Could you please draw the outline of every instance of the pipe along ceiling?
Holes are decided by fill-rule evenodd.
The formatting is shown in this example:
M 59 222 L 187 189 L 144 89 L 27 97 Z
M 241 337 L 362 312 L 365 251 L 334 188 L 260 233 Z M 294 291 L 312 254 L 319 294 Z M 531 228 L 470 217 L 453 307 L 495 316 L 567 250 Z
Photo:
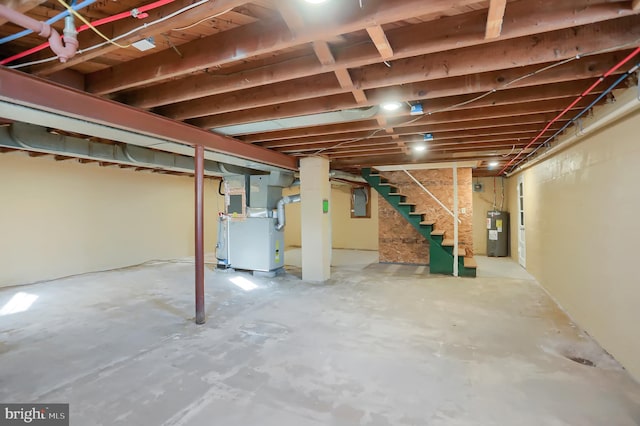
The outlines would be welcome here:
M 0 147 L 72 157 L 110 163 L 127 165 L 175 172 L 194 173 L 194 162 L 193 157 L 151 149 L 124 143 L 112 144 L 93 141 L 81 138 L 51 133 L 44 127 L 20 122 L 16 122 L 10 125 L 0 128 Z M 262 174 L 266 172 L 205 159 L 205 175 L 211 177 L 219 177 L 230 174 Z

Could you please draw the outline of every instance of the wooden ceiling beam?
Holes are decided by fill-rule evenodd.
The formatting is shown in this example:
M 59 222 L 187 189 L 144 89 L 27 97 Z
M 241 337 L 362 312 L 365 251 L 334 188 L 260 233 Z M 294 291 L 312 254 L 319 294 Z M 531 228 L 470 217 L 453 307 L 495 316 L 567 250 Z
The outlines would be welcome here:
M 418 122 L 414 123 L 413 129 L 421 131 L 426 126 L 430 126 L 437 123 L 445 123 L 449 126 L 458 126 L 464 129 L 465 123 L 470 122 L 474 124 L 481 120 L 493 120 L 500 119 L 509 120 L 516 123 L 520 121 L 519 116 L 525 116 L 525 119 L 533 115 L 536 122 L 545 122 L 552 119 L 555 115 L 567 106 L 568 100 L 560 99 L 534 102 L 512 105 L 480 108 L 461 111 L 451 111 L 433 114 L 429 116 L 423 116 Z M 314 137 L 302 138 L 296 142 L 300 145 L 308 143 L 317 143 L 322 141 L 322 136 Z M 579 110 L 584 107 L 595 98 L 595 94 L 577 104 L 570 112 Z M 272 148 L 276 145 L 280 146 L 284 143 L 289 144 L 291 140 L 284 140 L 282 141 L 276 141 L 270 145 L 269 141 L 262 144 Z
M 593 25 L 588 25 L 550 32 L 539 35 L 489 43 L 477 46 L 409 58 L 401 61 L 393 61 L 390 68 L 384 64 L 377 64 L 352 70 L 352 78 L 360 88 L 369 89 L 425 81 L 425 76 L 429 80 L 482 73 L 490 71 L 553 62 L 607 49 L 622 49 L 621 45 L 636 43 L 640 36 L 640 16 L 630 16 Z
M 640 16 L 633 18 L 639 25 L 631 26 L 614 25 L 608 33 L 603 29 L 601 33 L 590 26 L 588 31 L 565 30 L 548 33 L 537 38 L 537 46 L 531 47 L 532 40 L 527 37 L 515 40 L 453 51 L 446 54 L 439 53 L 405 60 L 391 68 L 384 65 L 353 70 L 359 88 L 368 90 L 368 105 L 376 105 L 390 98 L 400 101 L 409 101 L 491 90 L 500 86 L 500 80 L 507 82 L 517 77 L 501 75 L 489 82 L 487 73 L 517 67 L 518 76 L 527 75 L 519 68 L 574 57 L 578 45 L 581 51 L 594 51 L 614 47 L 620 42 L 637 40 L 640 36 Z M 210 96 L 159 108 L 156 112 L 169 117 L 181 120 L 236 111 L 337 94 L 347 91 L 334 81 L 325 81 L 320 75 L 226 94 Z M 479 79 L 485 83 L 477 90 L 470 90 L 473 83 L 479 86 Z M 392 83 L 403 87 L 385 88 Z M 308 85 L 307 89 L 300 90 L 300 85 Z M 470 79 L 461 77 L 469 74 L 474 76 Z M 539 68 L 531 68 L 530 72 L 535 72 Z M 618 43 L 616 36 L 622 37 Z M 357 102 L 360 106 L 366 102 Z M 602 35 L 607 33 L 611 38 Z
M 304 77 L 336 69 L 356 68 L 380 62 L 379 54 L 375 47 L 356 43 L 339 49 L 335 54 L 336 64 L 322 69 L 314 55 L 302 57 L 254 70 L 228 75 L 212 75 L 204 73 L 123 94 L 120 100 L 131 105 L 147 108 L 277 82 Z M 510 3 L 507 20 L 500 39 L 508 39 L 566 28 L 568 21 L 573 25 L 587 24 L 635 13 L 611 3 L 585 5 L 583 0 L 541 0 L 534 2 L 523 0 Z M 388 37 L 396 48 L 393 59 L 397 59 L 477 45 L 485 42 L 483 37 L 486 12 L 479 11 L 387 31 Z M 256 41 L 228 36 L 227 32 L 210 37 L 209 42 L 216 46 L 225 45 L 239 49 L 251 56 Z M 209 66 L 216 66 L 216 57 L 224 61 L 235 58 L 235 50 L 218 54 L 210 53 Z M 100 92 L 111 92 L 121 89 L 117 87 L 101 89 L 89 83 L 87 91 Z M 242 35 L 243 28 L 234 31 Z M 109 77 L 106 72 L 102 72 L 102 77 Z M 204 64 L 199 68 L 204 70 L 208 66 Z
M 494 93 L 475 102 L 459 106 L 457 110 L 522 103 L 543 100 L 565 98 L 576 96 L 583 92 L 585 88 L 591 85 L 593 79 L 584 79 L 569 82 L 555 83 L 539 86 L 523 88 L 510 89 Z M 390 124 L 386 116 L 379 115 L 385 119 L 384 124 L 378 123 L 355 123 L 348 125 L 339 124 L 326 126 L 320 126 L 251 134 L 240 137 L 244 141 L 254 143 L 284 139 L 297 138 L 307 138 L 319 135 L 326 135 L 334 133 L 348 134 L 352 132 L 372 130 L 379 128 L 398 127 L 403 128 L 403 122 L 414 120 L 416 116 L 394 116 Z M 423 102 L 423 107 L 427 110 L 440 110 L 452 105 L 464 102 L 478 97 L 480 93 L 471 93 L 467 95 L 433 99 Z M 594 93 L 601 93 L 617 77 L 613 76 L 604 80 L 602 84 L 595 88 Z
M 342 94 L 279 104 L 271 106 L 257 107 L 250 110 L 225 113 L 189 120 L 192 124 L 206 128 L 210 128 L 282 118 L 354 108 L 359 107 L 349 95 Z M 557 67 L 542 73 L 520 81 L 510 87 L 526 87 L 592 77 L 598 77 L 611 66 L 615 65 L 622 57 L 622 53 L 605 54 L 596 58 L 586 58 Z M 541 67 L 537 65 L 474 75 L 468 78 L 463 76 L 443 80 L 450 88 L 451 92 L 439 91 L 439 97 L 448 95 L 452 96 L 464 93 L 475 93 L 492 90 L 501 82 L 506 82 L 536 71 Z M 431 92 L 415 94 L 421 96 L 417 98 L 412 95 L 400 100 L 405 101 L 424 99 L 429 99 Z M 444 84 L 442 80 L 439 84 Z
M 640 0 L 634 0 L 632 1 L 632 5 L 631 9 L 635 11 L 640 10 Z
M 374 44 L 380 55 L 383 60 L 389 60 L 394 56 L 394 52 L 384 31 L 380 25 L 375 26 L 367 27 L 366 30 L 369 36 Z
M 183 57 L 176 57 L 175 53 L 169 49 L 121 64 L 106 70 L 94 72 L 87 76 L 87 91 L 98 94 L 104 94 L 161 81 L 215 66 L 230 63 L 261 54 L 265 54 L 324 39 L 330 34 L 344 34 L 354 32 L 365 28 L 373 22 L 381 24 L 399 21 L 448 9 L 451 3 L 447 0 L 434 0 L 427 2 L 420 0 L 387 0 L 383 2 L 371 3 L 370 7 L 361 9 L 357 2 L 339 2 L 340 11 L 333 16 L 330 23 L 325 20 L 316 20 L 305 25 L 305 31 L 294 35 L 285 24 L 274 22 L 257 22 L 187 43 L 179 47 Z
M 501 33 L 507 0 L 490 0 L 485 35 L 485 39 L 493 39 L 499 37 Z

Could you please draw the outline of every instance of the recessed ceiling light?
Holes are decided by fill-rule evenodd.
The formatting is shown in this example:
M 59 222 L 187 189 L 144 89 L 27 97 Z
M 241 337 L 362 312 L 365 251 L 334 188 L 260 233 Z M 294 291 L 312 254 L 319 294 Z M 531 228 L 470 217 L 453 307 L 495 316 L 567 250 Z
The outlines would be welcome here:
M 402 105 L 400 102 L 386 102 L 381 105 L 384 110 L 389 111 L 395 111 L 399 109 Z
M 413 149 L 417 152 L 422 152 L 426 151 L 427 148 L 426 145 L 420 144 L 418 145 L 414 145 Z
M 488 166 L 494 168 L 492 167 L 496 167 L 500 164 L 496 161 L 492 161 L 488 163 Z

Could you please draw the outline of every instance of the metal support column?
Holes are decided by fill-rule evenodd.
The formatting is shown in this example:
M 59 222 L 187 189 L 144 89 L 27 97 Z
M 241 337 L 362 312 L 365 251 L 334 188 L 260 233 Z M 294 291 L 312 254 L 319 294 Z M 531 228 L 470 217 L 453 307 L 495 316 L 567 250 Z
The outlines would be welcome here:
M 204 145 L 196 145 L 195 150 L 195 248 L 195 284 L 196 324 L 205 324 L 204 290 Z

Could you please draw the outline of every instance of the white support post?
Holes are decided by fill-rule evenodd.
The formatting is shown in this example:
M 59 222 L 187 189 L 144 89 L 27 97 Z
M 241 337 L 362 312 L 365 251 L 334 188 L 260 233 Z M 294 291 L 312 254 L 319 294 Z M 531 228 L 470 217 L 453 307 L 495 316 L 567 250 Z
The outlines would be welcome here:
M 457 163 L 454 163 L 453 170 L 453 195 L 454 227 L 454 246 L 453 251 L 454 257 L 453 270 L 453 274 L 456 278 L 459 276 L 458 259 L 458 233 L 459 211 L 458 202 L 459 204 L 458 195 L 458 182 Z

